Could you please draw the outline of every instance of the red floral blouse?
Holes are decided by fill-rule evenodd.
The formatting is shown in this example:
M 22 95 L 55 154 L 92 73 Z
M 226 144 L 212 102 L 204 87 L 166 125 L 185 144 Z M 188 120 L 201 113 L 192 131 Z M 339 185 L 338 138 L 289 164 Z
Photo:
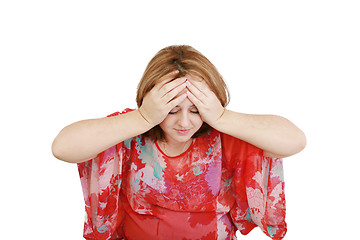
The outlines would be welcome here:
M 249 233 L 254 227 L 259 226 L 265 234 L 274 239 L 282 239 L 286 233 L 285 212 L 285 202 L 282 160 L 264 157 L 262 150 L 248 143 L 212 129 L 204 136 L 195 139 L 187 151 L 176 157 L 169 157 L 160 149 L 157 143 L 142 135 L 136 136 L 106 150 L 93 159 L 78 164 L 85 202 L 86 216 L 84 228 L 84 238 L 101 240 L 110 239 L 184 239 L 237 239 L 235 234 L 238 229 L 243 234 Z M 121 114 L 117 112 L 109 117 Z M 124 113 L 132 110 L 126 109 Z

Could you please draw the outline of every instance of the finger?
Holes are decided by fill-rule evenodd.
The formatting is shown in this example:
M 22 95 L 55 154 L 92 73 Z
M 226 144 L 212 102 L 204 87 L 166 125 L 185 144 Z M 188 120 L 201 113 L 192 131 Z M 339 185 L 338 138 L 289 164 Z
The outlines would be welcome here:
M 178 105 L 183 101 L 186 99 L 187 95 L 187 93 L 184 93 L 180 95 L 181 96 L 176 97 L 171 101 L 167 104 L 168 110 L 169 111 L 170 111 Z
M 189 82 L 191 83 L 191 84 L 195 86 L 198 90 L 202 92 L 204 95 L 209 96 L 210 92 L 212 92 L 209 87 L 204 81 L 204 80 L 199 81 L 195 80 Z
M 191 80 L 200 82 L 204 82 L 204 79 L 196 74 L 189 74 Z
M 175 97 L 185 89 L 187 85 L 186 84 L 185 82 L 183 83 L 178 86 L 177 86 L 163 96 L 163 99 L 166 103 L 173 99 Z
M 204 93 L 191 83 L 191 81 L 187 81 L 186 84 L 187 84 L 187 88 L 189 89 L 192 94 L 192 95 L 196 96 L 196 98 L 203 102 L 206 100 L 206 95 Z
M 163 87 L 163 86 L 169 82 L 170 82 L 175 79 L 177 75 L 179 72 L 180 71 L 177 70 L 173 71 L 163 76 L 157 80 L 156 79 L 154 89 L 157 91 Z
M 199 89 L 200 90 L 208 90 L 206 89 L 210 90 L 208 83 L 203 79 L 203 78 L 196 74 L 189 74 L 189 78 L 193 84 L 194 83 Z
M 192 103 L 196 106 L 198 110 L 200 110 L 202 105 L 202 101 L 201 101 L 191 92 L 189 91 L 185 94 L 187 94 L 187 96 Z
M 186 81 L 186 77 L 180 77 L 182 78 L 178 78 L 173 81 L 170 82 L 163 85 L 159 91 L 160 91 L 162 96 L 163 96 L 169 92 L 171 91 L 178 86 L 182 84 Z
M 179 73 L 179 70 L 175 70 L 163 76 L 157 80 L 157 84 L 155 85 L 157 85 L 159 89 L 164 85 L 172 80 L 176 78 L 176 77 Z

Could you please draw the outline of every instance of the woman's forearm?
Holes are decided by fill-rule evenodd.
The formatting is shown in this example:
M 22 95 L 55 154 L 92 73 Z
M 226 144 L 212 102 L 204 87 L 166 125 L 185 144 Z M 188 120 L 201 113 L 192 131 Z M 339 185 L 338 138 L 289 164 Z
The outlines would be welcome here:
M 52 146 L 52 150 L 55 157 L 66 162 L 77 163 L 85 161 L 94 158 L 99 153 L 118 143 L 147 131 L 153 127 L 144 119 L 137 110 L 112 117 L 84 120 L 74 123 L 62 129 L 53 142 Z
M 273 115 L 259 115 L 245 114 L 226 110 L 222 116 L 213 127 L 219 131 L 235 137 L 250 143 L 264 150 L 269 156 L 278 157 L 285 157 L 290 156 L 299 152 L 306 146 L 306 138 L 304 134 L 301 130 L 288 120 L 282 117 Z

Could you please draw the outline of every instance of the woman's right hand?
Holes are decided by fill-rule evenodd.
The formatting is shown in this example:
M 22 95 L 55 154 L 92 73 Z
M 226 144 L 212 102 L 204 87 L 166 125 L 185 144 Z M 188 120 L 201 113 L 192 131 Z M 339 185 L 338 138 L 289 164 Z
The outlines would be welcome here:
M 165 119 L 168 114 L 175 106 L 184 101 L 187 96 L 186 92 L 178 96 L 177 96 L 180 92 L 186 88 L 186 77 L 176 78 L 178 79 L 173 80 L 178 73 L 178 71 L 174 71 L 159 79 L 158 83 L 145 95 L 141 105 L 139 109 L 139 112 L 146 121 L 153 126 L 155 126 L 159 124 Z

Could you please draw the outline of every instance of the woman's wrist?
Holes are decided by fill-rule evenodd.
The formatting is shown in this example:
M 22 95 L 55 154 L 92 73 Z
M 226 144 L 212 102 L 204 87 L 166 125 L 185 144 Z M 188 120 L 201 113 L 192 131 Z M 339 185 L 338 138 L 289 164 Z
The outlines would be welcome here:
M 155 126 L 149 122 L 143 114 L 140 109 L 138 109 L 134 111 L 134 114 L 136 114 L 137 120 L 136 120 L 139 125 L 141 126 L 140 129 L 145 130 L 144 132 L 148 131 L 149 130 Z
M 229 134 L 229 131 L 231 131 L 231 116 L 233 112 L 229 110 L 225 109 L 224 109 L 223 113 L 220 116 L 214 123 L 209 124 L 210 126 L 219 131 L 225 133 Z

